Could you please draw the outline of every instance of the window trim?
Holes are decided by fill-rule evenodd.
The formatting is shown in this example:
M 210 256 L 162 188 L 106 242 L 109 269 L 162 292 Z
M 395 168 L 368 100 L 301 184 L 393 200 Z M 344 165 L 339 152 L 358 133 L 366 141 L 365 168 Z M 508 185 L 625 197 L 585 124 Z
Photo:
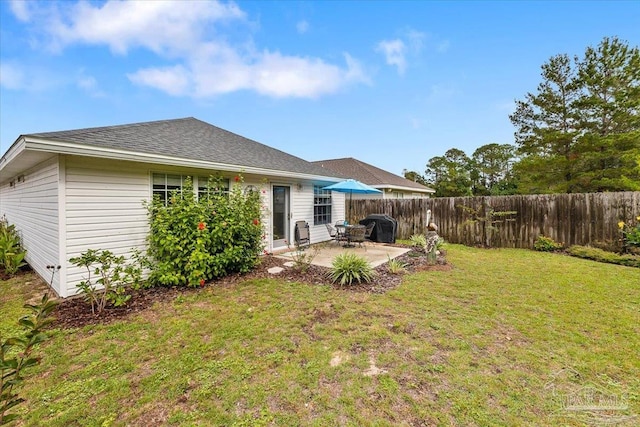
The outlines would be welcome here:
M 314 195 L 313 212 L 313 221 L 315 225 L 332 224 L 332 210 L 333 205 L 332 200 L 332 194 L 331 190 L 325 190 L 319 185 L 314 185 L 313 188 Z

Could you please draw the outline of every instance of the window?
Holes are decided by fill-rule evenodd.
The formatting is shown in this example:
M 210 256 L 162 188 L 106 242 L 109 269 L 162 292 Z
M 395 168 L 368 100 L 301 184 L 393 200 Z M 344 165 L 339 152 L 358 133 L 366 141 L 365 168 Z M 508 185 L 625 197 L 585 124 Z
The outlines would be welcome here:
M 314 185 L 314 225 L 328 224 L 332 223 L 332 214 L 331 216 L 332 208 L 331 191 L 322 189 L 322 187 Z
M 181 191 L 188 176 L 186 175 L 177 175 L 158 173 L 153 173 L 152 184 L 152 194 L 158 196 L 164 203 L 166 205 L 172 192 L 176 190 Z M 208 177 L 198 176 L 193 179 L 194 188 L 197 188 L 196 196 L 199 198 L 206 197 L 208 191 L 207 187 L 208 181 Z M 226 194 L 229 190 L 229 179 L 221 179 L 219 184 L 223 187 L 219 189 Z
M 154 173 L 153 176 L 152 193 L 154 196 L 158 195 L 160 199 L 166 205 L 168 201 L 172 191 L 178 190 L 182 190 L 183 182 L 185 177 L 178 175 L 160 174 Z
M 221 178 L 218 179 L 212 178 L 212 187 L 208 189 L 209 178 L 201 176 L 197 176 L 197 187 L 198 191 L 197 193 L 198 199 L 207 198 L 210 192 L 215 193 L 220 192 L 228 195 L 229 191 L 229 180 Z

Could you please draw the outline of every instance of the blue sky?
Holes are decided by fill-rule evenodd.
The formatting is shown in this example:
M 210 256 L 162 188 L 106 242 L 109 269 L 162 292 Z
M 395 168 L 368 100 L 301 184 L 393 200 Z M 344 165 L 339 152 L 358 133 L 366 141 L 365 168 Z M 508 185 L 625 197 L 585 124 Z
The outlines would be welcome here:
M 417 2 L 336 2 L 234 2 L 54 2 L 0 1 L 0 152 L 4 153 L 20 134 L 186 117 L 192 116 L 308 160 L 354 157 L 400 175 L 403 169 L 423 171 L 428 160 L 455 146 L 470 155 L 477 147 L 490 143 L 513 143 L 513 128 L 508 118 L 515 102 L 540 84 L 540 66 L 554 54 L 582 55 L 587 46 L 595 46 L 606 36 L 616 36 L 636 47 L 640 41 L 640 1 L 578 2 Z

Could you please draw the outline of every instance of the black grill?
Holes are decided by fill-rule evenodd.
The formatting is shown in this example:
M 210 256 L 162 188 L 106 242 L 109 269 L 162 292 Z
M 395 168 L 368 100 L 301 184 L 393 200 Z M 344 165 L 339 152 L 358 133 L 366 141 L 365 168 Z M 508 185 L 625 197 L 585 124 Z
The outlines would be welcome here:
M 375 226 L 371 234 L 370 239 L 372 241 L 384 243 L 395 243 L 397 230 L 397 221 L 393 218 L 384 214 L 371 214 L 364 219 L 359 221 L 359 223 L 366 226 L 372 222 L 375 222 Z

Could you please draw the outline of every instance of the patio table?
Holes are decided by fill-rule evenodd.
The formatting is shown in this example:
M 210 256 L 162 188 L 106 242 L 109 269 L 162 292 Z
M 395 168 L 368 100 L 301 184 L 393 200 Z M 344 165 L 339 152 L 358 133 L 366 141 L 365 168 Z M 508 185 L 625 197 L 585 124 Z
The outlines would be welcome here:
M 342 225 L 336 224 L 336 229 L 338 233 L 343 235 L 347 243 L 342 246 L 348 248 L 356 246 L 351 243 L 351 231 L 355 229 L 363 229 L 367 228 L 363 225 L 357 224 L 350 225 L 352 224 Z

